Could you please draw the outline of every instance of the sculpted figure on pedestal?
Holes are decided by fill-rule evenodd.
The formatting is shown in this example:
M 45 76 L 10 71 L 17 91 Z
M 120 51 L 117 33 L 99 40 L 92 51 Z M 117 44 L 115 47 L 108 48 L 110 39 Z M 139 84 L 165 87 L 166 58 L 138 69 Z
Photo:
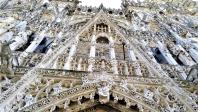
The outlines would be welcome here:
M 198 83 L 198 65 L 197 64 L 192 66 L 190 71 L 187 77 L 188 82 L 189 81 L 192 81 L 194 83 Z
M 16 41 L 14 42 L 10 45 L 10 49 L 13 50 L 19 49 L 21 47 L 26 43 L 28 39 L 27 34 L 26 32 L 19 32 L 17 36 L 12 40 Z
M 8 42 L 2 43 L 4 42 L 0 41 L 0 68 L 2 73 L 8 73 L 12 74 L 13 71 L 11 70 L 12 68 L 12 56 L 11 51 L 9 45 L 9 44 L 13 42 Z
M 108 101 L 109 103 L 110 97 L 110 91 L 111 87 L 107 82 L 103 82 L 98 89 L 98 94 L 99 92 L 100 97 L 99 101 L 103 104 L 107 103 Z
M 28 106 L 34 103 L 35 102 L 35 98 L 30 94 L 27 94 L 25 97 L 25 106 Z

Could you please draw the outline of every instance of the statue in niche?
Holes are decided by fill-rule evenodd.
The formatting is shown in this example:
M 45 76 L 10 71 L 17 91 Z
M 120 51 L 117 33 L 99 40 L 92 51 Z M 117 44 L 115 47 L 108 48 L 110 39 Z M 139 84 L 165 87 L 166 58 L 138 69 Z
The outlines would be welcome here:
M 192 66 L 190 71 L 187 77 L 187 80 L 193 82 L 194 83 L 198 83 L 198 64 Z
M 99 100 L 101 103 L 102 104 L 108 103 L 110 99 L 110 95 L 111 85 L 107 82 L 103 81 L 102 83 L 98 85 L 98 93 L 100 97 Z
M 13 74 L 12 69 L 12 56 L 11 51 L 9 46 L 12 42 L 13 41 L 9 42 L 4 42 L 0 41 L 0 69 L 2 73 L 4 73 Z

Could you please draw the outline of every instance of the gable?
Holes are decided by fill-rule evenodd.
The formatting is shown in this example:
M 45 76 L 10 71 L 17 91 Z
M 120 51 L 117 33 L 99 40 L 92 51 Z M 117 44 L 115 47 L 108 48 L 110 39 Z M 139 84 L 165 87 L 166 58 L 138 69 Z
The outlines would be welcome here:
M 125 37 L 120 31 L 117 25 L 115 25 L 105 13 L 103 10 L 99 10 L 101 11 L 93 18 L 86 23 L 78 33 L 78 37 L 79 36 L 81 40 L 90 41 L 91 41 L 91 36 L 92 36 L 94 32 L 96 36 L 97 35 L 104 33 L 102 34 L 107 34 L 108 36 L 113 38 L 114 41 L 118 43 L 123 43 L 121 42 L 126 41 Z M 94 28 L 95 26 L 95 30 Z

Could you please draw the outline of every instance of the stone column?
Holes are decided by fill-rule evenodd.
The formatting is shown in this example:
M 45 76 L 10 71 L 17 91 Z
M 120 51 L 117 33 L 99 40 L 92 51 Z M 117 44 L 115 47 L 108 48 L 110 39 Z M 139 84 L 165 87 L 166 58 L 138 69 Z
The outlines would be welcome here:
M 110 39 L 110 54 L 111 62 L 114 75 L 115 74 L 120 74 L 118 73 L 117 62 L 115 54 L 114 43 L 112 37 Z
M 158 44 L 158 48 L 163 56 L 166 60 L 168 63 L 168 64 L 173 65 L 179 65 L 177 63 L 168 50 L 159 40 L 157 43 Z
M 187 52 L 181 45 L 177 45 L 177 46 L 180 51 L 180 53 L 178 57 L 183 64 L 189 66 L 191 66 L 195 64 L 195 63 Z
M 126 62 L 125 63 L 124 68 L 125 66 L 124 70 L 126 71 L 124 71 L 125 75 L 129 76 L 127 75 L 129 75 L 128 66 Z
M 68 55 L 67 61 L 64 66 L 64 70 L 65 69 L 69 70 L 70 69 L 70 65 L 74 55 L 76 51 L 77 45 L 77 43 L 74 43 L 71 47 L 69 53 L 69 57 Z
M 82 58 L 80 58 L 78 62 L 78 65 L 77 70 L 80 71 L 82 70 Z
M 88 64 L 89 62 L 88 71 L 93 71 L 94 64 L 95 60 L 96 46 L 95 47 L 96 42 L 96 38 L 95 34 L 92 36 L 91 45 L 89 58 L 88 62 L 89 60 Z
M 129 56 L 132 62 L 133 61 L 137 61 L 136 57 L 131 47 L 130 46 L 128 50 L 129 52 Z
M 133 65 L 135 69 L 135 74 L 138 76 L 142 76 L 141 69 L 139 63 L 138 63 L 135 55 L 133 51 L 131 46 L 129 45 L 127 46 L 129 46 L 128 50 L 130 59 L 132 62 L 136 62 L 134 63 L 133 64 Z
M 14 56 L 12 64 L 15 66 L 19 66 L 19 64 L 16 56 Z
M 108 32 L 111 33 L 111 28 L 112 27 L 108 26 Z
M 198 63 L 198 51 L 193 48 L 190 48 L 189 51 L 189 53 L 194 60 Z
M 112 42 L 110 45 L 110 58 L 112 59 L 116 59 L 114 46 Z
M 95 57 L 96 47 L 95 48 L 96 40 L 96 36 L 94 35 L 92 36 L 91 45 L 90 53 L 89 57 Z
M 92 72 L 93 70 L 95 59 L 93 58 L 89 58 L 88 63 L 89 64 L 88 69 L 89 72 Z

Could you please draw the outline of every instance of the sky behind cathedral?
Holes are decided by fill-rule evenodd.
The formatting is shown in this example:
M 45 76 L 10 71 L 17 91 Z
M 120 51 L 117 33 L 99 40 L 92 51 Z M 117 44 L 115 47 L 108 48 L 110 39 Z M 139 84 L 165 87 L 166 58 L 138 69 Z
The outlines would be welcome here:
M 82 1 L 81 5 L 94 6 L 98 7 L 102 2 L 104 6 L 110 8 L 120 8 L 121 2 L 121 0 L 80 0 Z
M 121 0 L 80 0 L 82 1 L 81 5 L 82 5 L 86 6 L 84 5 L 89 6 L 94 6 L 98 7 L 102 2 L 104 6 L 108 8 L 120 8 L 121 2 Z M 198 0 L 192 0 L 194 1 L 198 1 Z M 145 1 L 143 0 L 139 0 L 140 1 Z M 137 0 L 133 0 L 133 1 L 137 1 Z

